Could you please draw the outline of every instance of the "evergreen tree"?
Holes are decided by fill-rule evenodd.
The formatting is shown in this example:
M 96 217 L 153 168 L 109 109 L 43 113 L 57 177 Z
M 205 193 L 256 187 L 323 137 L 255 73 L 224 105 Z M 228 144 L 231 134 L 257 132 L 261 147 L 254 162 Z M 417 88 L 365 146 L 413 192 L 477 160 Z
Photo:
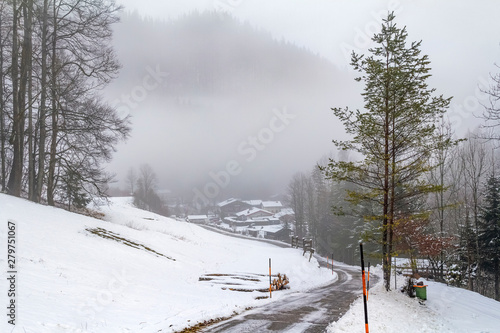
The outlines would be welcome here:
M 62 182 L 61 187 L 62 192 L 60 196 L 66 201 L 68 206 L 68 210 L 71 210 L 72 206 L 78 209 L 86 207 L 91 200 L 87 194 L 84 189 L 84 183 L 80 176 L 80 174 L 72 169 L 69 169 L 65 175 L 61 177 Z
M 478 237 L 479 238 L 480 265 L 483 270 L 488 273 L 493 274 L 494 278 L 494 296 L 496 300 L 500 300 L 499 295 L 500 255 L 500 179 L 492 174 L 488 179 L 485 191 L 485 197 L 484 204 L 481 210 L 482 212 L 480 216 L 480 229 Z
M 337 147 L 343 150 L 355 151 L 365 158 L 360 161 L 347 162 L 331 160 L 326 169 L 326 176 L 337 181 L 346 181 L 358 185 L 355 189 L 347 192 L 348 198 L 355 208 L 365 201 L 376 208 L 370 216 L 364 216 L 366 221 L 374 222 L 379 230 L 382 249 L 385 288 L 390 289 L 390 268 L 393 252 L 393 226 L 398 217 L 398 207 L 404 200 L 410 200 L 438 190 L 440 186 L 431 183 L 424 177 L 433 167 L 429 161 L 433 153 L 439 148 L 446 148 L 452 144 L 451 140 L 440 135 L 436 128 L 436 124 L 447 109 L 451 98 L 440 96 L 434 96 L 435 89 L 428 88 L 427 81 L 430 71 L 428 55 L 421 55 L 420 46 L 422 42 L 413 42 L 407 46 L 407 29 L 397 27 L 394 21 L 395 15 L 391 12 L 384 21 L 380 33 L 375 34 L 372 39 L 377 45 L 368 51 L 372 54 L 367 57 L 353 53 L 351 64 L 356 71 L 363 73 L 355 80 L 364 82 L 364 111 L 338 108 L 333 108 L 334 113 L 343 123 L 347 133 L 353 137 L 347 141 L 334 141 Z

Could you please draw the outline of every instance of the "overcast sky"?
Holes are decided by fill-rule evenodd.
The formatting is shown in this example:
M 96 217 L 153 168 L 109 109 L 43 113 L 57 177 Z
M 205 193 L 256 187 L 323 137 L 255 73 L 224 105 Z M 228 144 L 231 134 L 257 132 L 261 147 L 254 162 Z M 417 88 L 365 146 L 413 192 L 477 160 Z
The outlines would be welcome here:
M 484 96 L 479 93 L 479 88 L 486 88 L 490 73 L 496 73 L 500 71 L 494 64 L 500 62 L 500 5 L 497 0 L 484 0 L 480 1 L 460 0 L 433 1 L 429 0 L 407 1 L 403 0 L 387 1 L 365 0 L 169 0 L 118 0 L 117 3 L 124 5 L 126 11 L 136 11 L 145 16 L 168 20 L 193 11 L 215 10 L 229 13 L 241 21 L 245 21 L 256 27 L 270 32 L 279 40 L 283 39 L 304 47 L 326 58 L 343 71 L 351 71 L 349 66 L 350 52 L 366 53 L 371 44 L 369 39 L 380 27 L 381 19 L 390 11 L 395 11 L 398 25 L 407 27 L 410 41 L 422 40 L 422 51 L 430 57 L 433 76 L 429 83 L 441 94 L 454 97 L 449 112 L 449 117 L 457 134 L 462 135 L 482 122 L 473 116 L 480 113 L 482 109 L 480 102 L 484 102 Z M 111 166 L 111 170 L 117 170 L 119 178 L 124 178 L 124 160 L 132 158 L 124 152 L 133 150 L 121 146 Z M 145 119 L 139 119 L 132 134 L 139 137 L 150 130 Z M 323 150 L 327 153 L 335 132 L 325 133 Z M 302 165 L 298 163 L 297 168 L 304 168 L 306 164 L 313 166 L 318 153 L 314 151 L 316 157 L 308 156 Z M 221 162 L 210 165 L 213 170 L 219 170 L 230 158 L 223 158 Z M 330 106 L 342 106 L 333 101 Z M 317 126 L 329 126 L 323 122 Z M 128 145 L 135 144 L 132 139 Z M 357 93 L 362 91 L 362 84 Z
M 194 10 L 223 10 L 242 20 L 269 31 L 279 39 L 283 38 L 305 47 L 324 56 L 342 68 L 347 68 L 351 49 L 362 51 L 367 50 L 367 41 L 380 26 L 380 20 L 389 10 L 397 13 L 397 22 L 402 26 L 407 26 L 410 40 L 423 40 L 422 50 L 430 56 L 436 79 L 450 82 L 457 86 L 452 91 L 460 90 L 464 94 L 473 94 L 474 87 L 480 77 L 487 78 L 488 74 L 495 70 L 493 64 L 500 61 L 500 21 L 498 17 L 500 6 L 497 0 L 444 0 L 440 1 L 426 0 L 392 0 L 386 1 L 368 0 L 176 0 L 118 0 L 118 4 L 123 4 L 127 10 L 136 10 L 140 13 L 155 18 L 174 18 Z

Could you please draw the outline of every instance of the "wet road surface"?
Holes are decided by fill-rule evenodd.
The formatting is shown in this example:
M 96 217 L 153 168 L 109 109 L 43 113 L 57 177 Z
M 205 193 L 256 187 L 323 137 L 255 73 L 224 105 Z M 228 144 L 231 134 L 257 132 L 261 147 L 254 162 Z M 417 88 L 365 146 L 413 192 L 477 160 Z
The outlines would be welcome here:
M 236 333 L 253 332 L 257 333 L 264 332 L 312 333 L 325 332 L 327 327 L 331 322 L 336 321 L 346 313 L 351 305 L 362 293 L 362 277 L 360 268 L 346 265 L 338 262 L 334 262 L 334 270 L 338 276 L 337 280 L 328 285 L 303 292 L 292 293 L 279 300 L 245 312 L 232 318 L 201 330 L 200 332 L 210 333 L 223 332 Z M 290 247 L 290 245 L 282 242 L 245 237 L 218 230 L 207 226 L 206 229 L 225 234 L 229 236 L 267 242 L 282 247 Z M 326 266 L 325 259 L 315 255 L 321 266 Z M 377 276 L 372 276 L 370 285 L 374 285 L 377 281 Z
M 362 294 L 362 286 L 360 269 L 355 268 L 337 263 L 337 269 L 333 269 L 338 275 L 338 280 L 328 285 L 304 292 L 293 293 L 275 302 L 251 310 L 203 330 L 200 332 L 305 332 L 309 333 L 318 332 L 324 332 L 330 323 L 337 320 L 348 310 L 351 303 Z

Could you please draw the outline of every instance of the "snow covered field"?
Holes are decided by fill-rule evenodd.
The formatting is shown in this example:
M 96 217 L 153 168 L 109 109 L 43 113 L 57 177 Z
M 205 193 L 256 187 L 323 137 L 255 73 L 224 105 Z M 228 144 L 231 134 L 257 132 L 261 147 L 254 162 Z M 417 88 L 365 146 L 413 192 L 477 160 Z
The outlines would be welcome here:
M 281 298 L 295 291 L 322 285 L 332 281 L 331 271 L 318 267 L 316 259 L 308 261 L 299 250 L 288 248 L 283 249 L 269 244 L 224 236 L 192 224 L 176 221 L 133 208 L 127 198 L 113 199 L 113 205 L 99 207 L 107 221 L 98 220 L 0 194 L 0 247 L 3 252 L 0 256 L 0 266 L 3 273 L 0 282 L 0 300 L 4 313 L 0 322 L 0 332 L 173 332 L 202 321 L 231 315 Z M 397 291 L 385 292 L 381 283 L 371 288 L 368 303 L 370 332 L 420 332 L 487 333 L 500 332 L 500 303 L 468 291 L 426 281 L 428 299 L 423 305 Z M 9 288 L 7 258 L 8 221 L 16 222 L 16 327 L 8 324 Z M 363 308 L 361 297 L 339 321 L 330 325 L 328 332 L 364 332 Z M 230 289 L 267 289 L 268 258 L 272 258 L 273 273 L 286 273 L 290 280 L 291 290 L 273 293 L 273 299 L 255 299 L 268 293 L 258 291 L 248 292 L 231 291 Z M 381 268 L 374 268 L 371 273 L 381 275 Z
M 0 301 L 5 313 L 1 317 L 0 332 L 173 332 L 201 321 L 242 312 L 247 308 L 271 302 L 297 290 L 303 290 L 328 283 L 334 278 L 329 270 L 320 267 L 314 258 L 309 262 L 298 249 L 282 248 L 260 242 L 229 237 L 212 232 L 192 224 L 177 221 L 133 208 L 128 198 L 113 199 L 113 205 L 99 207 L 105 215 L 104 221 L 70 213 L 64 210 L 34 204 L 28 201 L 0 194 L 0 247 L 3 252 L 0 256 L 0 267 L 3 272 L 0 284 Z M 7 297 L 9 282 L 7 278 L 7 221 L 14 221 L 16 225 L 16 326 L 8 325 L 7 308 L 11 298 Z M 267 289 L 269 258 L 272 258 L 272 274 L 284 273 L 289 277 L 291 290 L 273 293 L 273 299 L 255 299 L 269 293 L 232 291 L 228 289 Z
M 368 300 L 369 328 L 371 332 L 398 333 L 404 332 L 433 333 L 447 332 L 452 333 L 493 333 L 500 332 L 500 302 L 485 297 L 473 292 L 458 288 L 449 287 L 444 284 L 421 279 L 427 287 L 427 300 L 420 303 L 417 298 L 412 299 L 399 291 L 386 292 L 381 281 L 375 287 L 370 289 Z M 331 324 L 328 329 L 329 333 L 348 332 L 364 332 L 364 316 L 363 301 L 360 297 L 351 307 L 349 311 L 337 322 Z M 382 282 L 382 268 L 378 266 L 371 273 L 377 274 Z M 404 286 L 404 276 L 398 276 L 397 286 Z M 391 286 L 394 287 L 394 279 Z

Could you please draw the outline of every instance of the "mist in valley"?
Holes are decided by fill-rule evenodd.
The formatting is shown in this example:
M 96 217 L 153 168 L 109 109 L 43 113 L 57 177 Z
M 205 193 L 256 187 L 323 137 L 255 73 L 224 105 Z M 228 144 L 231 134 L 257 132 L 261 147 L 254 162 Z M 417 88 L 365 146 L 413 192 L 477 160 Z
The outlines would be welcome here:
M 340 71 L 328 60 L 283 40 L 277 40 L 265 31 L 260 31 L 223 13 L 209 12 L 194 12 L 172 21 L 145 20 L 136 14 L 125 14 L 120 24 L 116 25 L 114 38 L 115 48 L 123 67 L 118 78 L 107 88 L 107 97 L 122 115 L 131 114 L 132 134 L 130 140 L 119 146 L 109 169 L 116 172 L 121 188 L 128 169 L 148 163 L 157 174 L 159 188 L 167 189 L 188 200 L 198 195 L 211 200 L 220 200 L 233 196 L 245 198 L 270 198 L 274 195 L 284 193 L 291 176 L 298 171 L 310 171 L 318 160 L 333 149 L 332 138 L 343 134 L 343 129 L 330 111 L 330 107 L 351 104 L 360 98 L 353 88 L 356 84 L 348 73 Z

